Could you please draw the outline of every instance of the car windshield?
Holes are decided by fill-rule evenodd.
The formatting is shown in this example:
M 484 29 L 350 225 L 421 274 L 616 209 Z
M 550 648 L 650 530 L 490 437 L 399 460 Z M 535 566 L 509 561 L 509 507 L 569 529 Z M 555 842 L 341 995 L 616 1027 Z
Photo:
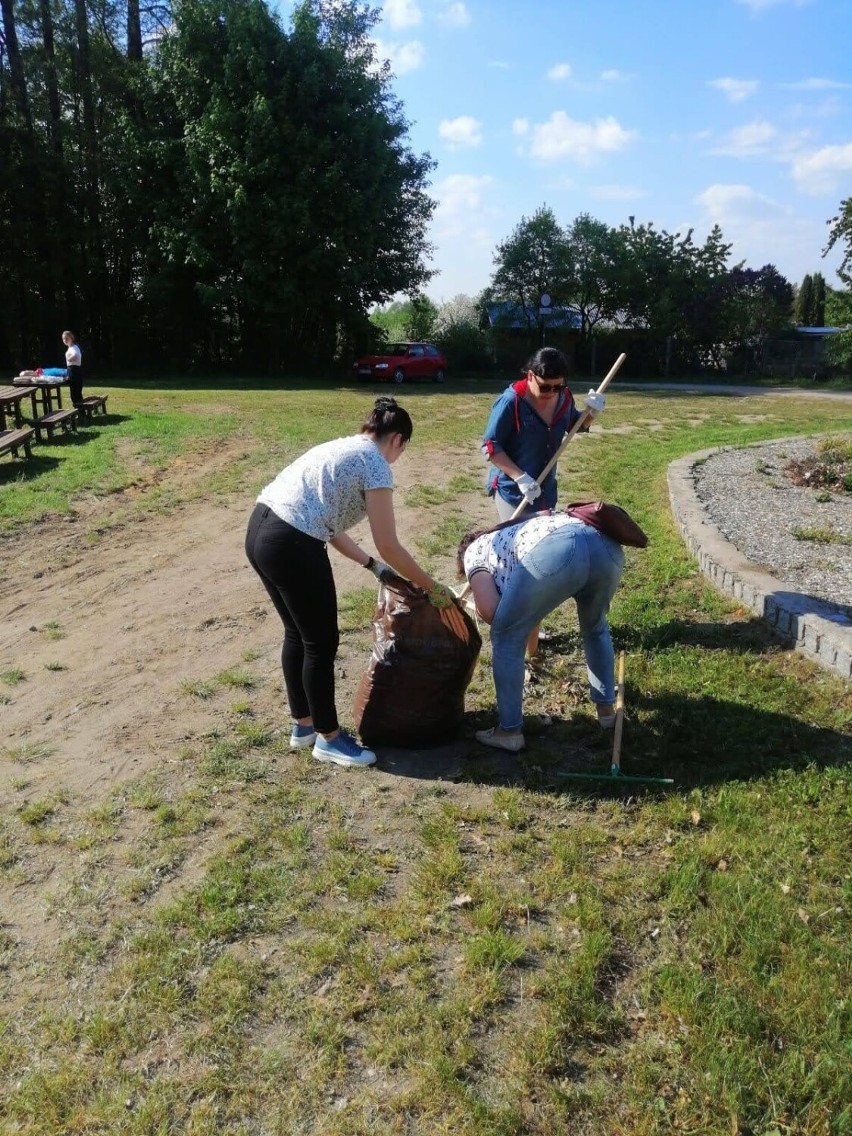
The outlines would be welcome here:
M 389 355 L 399 356 L 400 355 L 405 356 L 408 349 L 408 345 L 404 343 L 398 343 L 394 344 L 389 344 L 385 353 Z

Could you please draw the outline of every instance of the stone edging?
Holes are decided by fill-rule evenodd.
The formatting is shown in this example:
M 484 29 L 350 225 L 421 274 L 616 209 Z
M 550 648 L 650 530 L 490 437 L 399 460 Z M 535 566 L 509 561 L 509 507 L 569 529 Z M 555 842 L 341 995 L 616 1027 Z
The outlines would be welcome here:
M 697 558 L 701 570 L 720 591 L 727 593 L 768 623 L 779 636 L 809 658 L 847 681 L 852 680 L 852 621 L 841 611 L 815 598 L 785 587 L 742 555 L 723 535 L 711 520 L 696 494 L 694 467 L 720 450 L 708 449 L 688 455 L 670 464 L 667 473 L 669 496 L 673 514 L 689 551 Z

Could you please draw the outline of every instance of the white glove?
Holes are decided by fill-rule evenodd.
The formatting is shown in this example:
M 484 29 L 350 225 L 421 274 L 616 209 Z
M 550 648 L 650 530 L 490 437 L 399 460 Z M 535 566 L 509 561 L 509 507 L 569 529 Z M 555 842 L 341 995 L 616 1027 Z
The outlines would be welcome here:
M 374 574 L 379 581 L 381 581 L 384 573 L 392 572 L 392 570 L 388 564 L 377 558 L 371 558 L 371 562 L 368 566 L 369 570 Z
M 605 407 L 605 401 L 604 396 L 593 389 L 590 389 L 584 403 L 586 412 L 593 418 L 602 412 Z
M 515 478 L 517 486 L 528 503 L 532 503 L 540 496 L 542 491 L 540 486 L 536 480 L 526 473 L 522 473 L 519 477 Z

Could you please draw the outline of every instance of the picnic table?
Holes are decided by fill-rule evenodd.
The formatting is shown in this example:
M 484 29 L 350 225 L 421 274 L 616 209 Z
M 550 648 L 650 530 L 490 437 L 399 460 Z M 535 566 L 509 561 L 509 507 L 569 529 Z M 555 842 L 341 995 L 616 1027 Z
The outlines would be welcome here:
M 12 416 L 16 427 L 20 428 L 25 424 L 21 408 L 21 402 L 25 399 L 31 397 L 32 393 L 29 389 L 15 385 L 6 387 L 0 388 L 0 421 L 2 428 L 6 429 L 6 416 Z M 35 404 L 33 399 L 33 413 L 35 413 Z
M 37 412 L 37 403 L 41 403 L 42 413 L 48 413 L 54 409 L 54 400 L 58 409 L 62 410 L 62 387 L 68 385 L 68 379 L 64 377 L 42 377 L 34 378 L 26 376 L 17 376 L 11 380 L 15 387 L 24 388 L 31 396 L 34 416 Z
M 35 430 L 25 423 L 20 406 L 22 399 L 28 396 L 29 392 L 13 386 L 0 389 L 0 454 L 10 453 L 17 458 L 22 448 L 27 459 L 31 457 L 31 441 Z M 7 429 L 7 415 L 13 419 L 13 425 Z
M 35 430 L 38 441 L 42 441 L 42 429 L 47 433 L 47 440 L 51 440 L 54 430 L 60 427 L 63 432 L 71 430 L 76 431 L 78 413 L 75 408 L 63 409 L 61 388 L 69 383 L 67 377 L 39 377 L 17 376 L 12 381 L 14 387 L 21 388 L 31 396 L 33 416 L 27 420 Z M 42 414 L 38 413 L 40 402 Z M 57 404 L 54 409 L 54 398 Z

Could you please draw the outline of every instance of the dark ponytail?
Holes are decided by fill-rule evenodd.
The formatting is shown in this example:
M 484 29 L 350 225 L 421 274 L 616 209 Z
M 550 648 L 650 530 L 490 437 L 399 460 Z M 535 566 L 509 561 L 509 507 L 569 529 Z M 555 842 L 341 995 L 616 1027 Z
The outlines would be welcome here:
M 408 412 L 398 405 L 395 399 L 389 396 L 382 396 L 376 399 L 372 412 L 362 425 L 360 432 L 371 435 L 377 439 L 394 434 L 400 434 L 404 442 L 409 442 L 413 432 L 413 425 Z

